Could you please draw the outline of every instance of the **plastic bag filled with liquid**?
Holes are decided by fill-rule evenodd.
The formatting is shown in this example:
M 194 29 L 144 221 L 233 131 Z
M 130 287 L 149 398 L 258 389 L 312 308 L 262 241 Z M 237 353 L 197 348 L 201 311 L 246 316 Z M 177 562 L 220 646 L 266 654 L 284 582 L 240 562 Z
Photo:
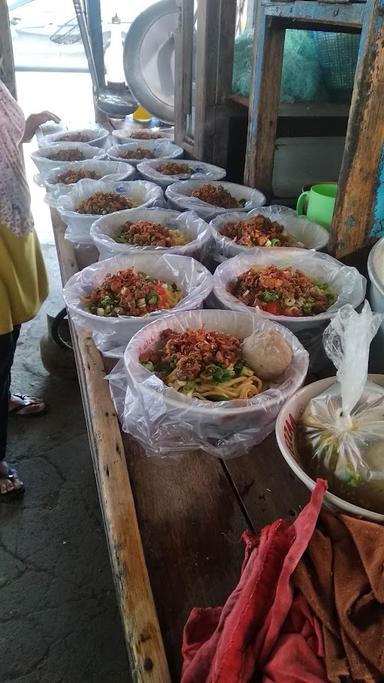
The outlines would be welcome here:
M 368 361 L 370 344 L 383 318 L 380 314 L 373 314 L 366 301 L 362 312 L 358 313 L 349 305 L 343 306 L 325 330 L 323 339 L 325 351 L 337 369 L 336 382 L 325 391 L 310 401 L 299 422 L 297 433 L 297 446 L 304 468 L 311 477 L 323 477 L 328 480 L 329 490 L 336 495 L 356 505 L 384 514 L 384 377 L 373 376 L 368 379 Z

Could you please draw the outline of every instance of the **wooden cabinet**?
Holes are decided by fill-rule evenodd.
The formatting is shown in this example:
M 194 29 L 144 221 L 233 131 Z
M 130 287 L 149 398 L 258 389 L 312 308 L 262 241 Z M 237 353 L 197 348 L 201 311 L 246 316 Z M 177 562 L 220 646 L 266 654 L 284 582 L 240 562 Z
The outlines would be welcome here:
M 234 152 L 244 157 L 244 180 L 246 184 L 259 188 L 271 198 L 277 135 L 284 120 L 307 119 L 308 137 L 319 131 L 326 137 L 327 126 L 339 121 L 340 137 L 346 134 L 344 150 L 340 164 L 339 188 L 331 237 L 331 249 L 339 256 L 350 253 L 365 244 L 372 230 L 380 231 L 384 221 L 380 208 L 384 203 L 384 193 L 382 189 L 384 128 L 381 104 L 384 94 L 383 1 L 379 0 L 345 2 L 315 2 L 311 0 L 258 0 L 254 6 L 254 50 L 250 97 L 232 95 L 233 52 L 239 7 L 235 0 L 180 0 L 180 23 L 176 38 L 176 140 L 191 156 L 230 168 L 235 159 Z M 288 28 L 361 33 L 360 48 L 351 103 L 291 104 L 280 104 L 280 84 L 285 32 Z M 231 120 L 235 118 L 248 127 L 246 143 L 230 141 Z

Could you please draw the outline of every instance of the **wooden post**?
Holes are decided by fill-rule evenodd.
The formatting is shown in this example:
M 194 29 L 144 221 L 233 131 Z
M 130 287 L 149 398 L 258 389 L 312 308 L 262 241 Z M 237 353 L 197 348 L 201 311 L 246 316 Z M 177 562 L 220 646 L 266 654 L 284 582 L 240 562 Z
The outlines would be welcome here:
M 8 9 L 6 0 L 0 0 L 0 78 L 15 98 L 16 96 L 16 89 L 15 74 L 13 50 Z
M 367 239 L 375 221 L 383 221 L 384 216 L 375 215 L 375 203 L 378 202 L 379 211 L 384 211 L 381 196 L 376 196 L 377 186 L 380 182 L 380 177 L 384 139 L 384 117 L 383 113 L 384 91 L 384 0 L 369 0 L 367 4 L 361 39 L 359 55 L 356 71 L 345 149 L 341 171 L 331 234 L 330 249 L 338 257 L 349 254 L 363 246 Z
M 254 42 L 253 75 L 250 98 L 247 150 L 244 180 L 245 184 L 260 189 L 268 196 L 272 194 L 272 179 L 278 111 L 285 30 L 272 19 L 266 16 L 264 5 L 260 1 L 257 5 Z
M 187 118 L 192 114 L 192 77 L 193 55 L 194 17 L 194 0 L 178 0 L 179 17 L 178 26 L 175 36 L 175 61 L 176 65 L 175 84 L 175 140 L 177 144 L 182 145 L 185 149 L 187 144 L 189 148 L 186 151 L 192 152 L 193 141 L 188 134 L 187 125 Z
M 199 0 L 198 9 L 198 24 L 196 54 L 196 94 L 194 156 L 200 159 L 226 165 L 227 157 L 227 130 L 226 125 L 228 117 L 222 117 L 222 110 L 228 106 L 224 103 L 231 91 L 233 63 L 233 57 L 236 11 L 236 0 Z

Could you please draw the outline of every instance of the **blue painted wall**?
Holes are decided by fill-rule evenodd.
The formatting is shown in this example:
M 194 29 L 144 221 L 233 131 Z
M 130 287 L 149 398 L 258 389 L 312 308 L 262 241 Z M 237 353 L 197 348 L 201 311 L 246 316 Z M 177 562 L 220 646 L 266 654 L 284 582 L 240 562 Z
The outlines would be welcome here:
M 374 222 L 370 234 L 371 237 L 384 237 L 384 144 L 382 147 L 377 177 L 377 183 L 375 197 Z

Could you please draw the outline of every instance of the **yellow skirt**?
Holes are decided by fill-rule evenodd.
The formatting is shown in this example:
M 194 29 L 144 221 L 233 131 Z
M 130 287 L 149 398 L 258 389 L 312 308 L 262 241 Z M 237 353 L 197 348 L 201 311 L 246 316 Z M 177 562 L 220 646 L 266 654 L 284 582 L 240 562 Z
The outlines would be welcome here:
M 0 335 L 5 334 L 12 331 L 14 326 L 31 320 L 39 310 L 48 293 L 48 281 L 40 246 L 37 236 L 34 230 L 20 236 L 16 235 L 4 225 L 0 224 Z

